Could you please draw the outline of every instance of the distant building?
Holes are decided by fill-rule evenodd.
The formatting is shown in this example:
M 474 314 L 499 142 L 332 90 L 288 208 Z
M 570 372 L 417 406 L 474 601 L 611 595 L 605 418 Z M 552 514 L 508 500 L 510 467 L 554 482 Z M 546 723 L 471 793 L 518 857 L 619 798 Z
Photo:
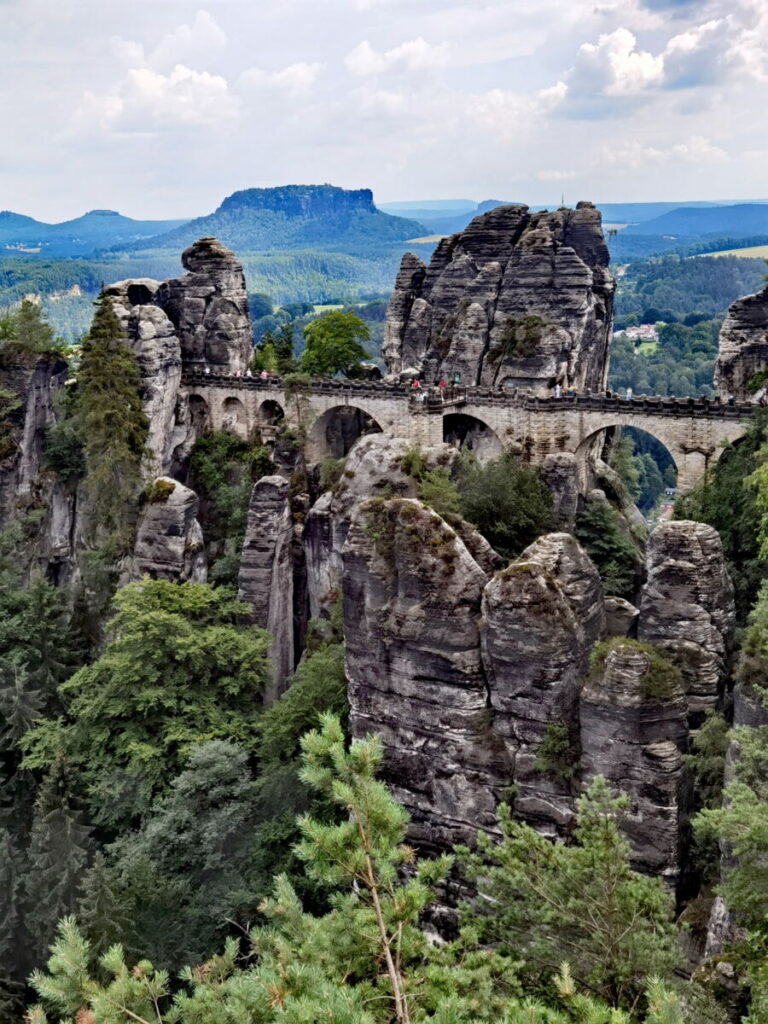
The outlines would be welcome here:
M 623 331 L 614 333 L 625 334 L 628 338 L 636 343 L 645 342 L 654 342 L 658 341 L 658 331 L 655 324 L 641 324 L 643 325 L 630 326 L 626 327 Z

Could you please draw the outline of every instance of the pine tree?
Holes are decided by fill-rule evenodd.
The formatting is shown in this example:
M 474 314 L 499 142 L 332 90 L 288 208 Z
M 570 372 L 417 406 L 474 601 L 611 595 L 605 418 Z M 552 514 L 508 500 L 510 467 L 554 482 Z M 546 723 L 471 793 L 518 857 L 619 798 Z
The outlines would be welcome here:
M 81 896 L 78 906 L 78 919 L 95 953 L 100 956 L 127 933 L 129 925 L 124 904 L 118 891 L 114 876 L 103 853 L 99 851 L 94 858 L 93 864 L 84 877 Z
M 13 335 L 13 339 L 18 346 L 28 351 L 44 353 L 52 351 L 55 347 L 55 337 L 53 328 L 45 321 L 41 308 L 37 303 L 25 298 L 16 314 Z
M 26 926 L 31 938 L 31 949 L 39 955 L 43 954 L 54 937 L 58 921 L 75 910 L 89 855 L 89 829 L 83 825 L 72 796 L 67 767 L 63 758 L 58 756 L 39 789 L 31 828 L 24 885 Z
M 78 378 L 78 409 L 79 433 L 84 438 L 87 471 L 86 485 L 94 527 L 100 527 L 120 543 L 125 544 L 125 504 L 139 491 L 140 469 L 148 434 L 148 422 L 143 410 L 140 395 L 141 380 L 134 355 L 126 344 L 122 329 L 110 299 L 102 294 L 96 304 L 96 311 L 88 334 L 83 342 L 82 357 Z

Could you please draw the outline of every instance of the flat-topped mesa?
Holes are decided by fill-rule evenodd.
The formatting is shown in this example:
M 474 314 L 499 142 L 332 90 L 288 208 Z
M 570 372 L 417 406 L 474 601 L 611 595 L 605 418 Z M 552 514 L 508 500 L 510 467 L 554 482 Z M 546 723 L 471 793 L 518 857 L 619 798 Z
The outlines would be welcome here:
M 768 286 L 758 293 L 738 299 L 730 307 L 720 332 L 718 357 L 715 368 L 715 385 L 721 398 L 726 400 L 732 396 L 738 401 L 756 400 L 760 395 L 765 393 L 768 382 L 762 378 L 768 375 Z
M 392 374 L 412 367 L 420 371 L 428 381 L 458 373 L 463 383 L 528 388 L 542 393 L 555 384 L 598 391 L 605 387 L 615 282 L 608 269 L 609 255 L 602 232 L 600 212 L 589 202 L 580 202 L 574 210 L 531 213 L 526 205 L 500 206 L 475 218 L 465 230 L 441 241 L 427 267 L 410 252 L 403 259 L 388 309 L 383 355 Z

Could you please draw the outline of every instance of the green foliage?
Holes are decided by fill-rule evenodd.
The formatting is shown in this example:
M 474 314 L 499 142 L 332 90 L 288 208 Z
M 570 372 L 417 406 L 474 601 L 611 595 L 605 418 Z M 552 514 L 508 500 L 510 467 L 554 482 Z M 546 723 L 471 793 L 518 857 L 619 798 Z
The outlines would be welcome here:
M 548 323 L 543 318 L 535 314 L 528 314 L 520 317 L 508 317 L 504 325 L 499 341 L 499 345 L 490 351 L 488 357 L 489 362 L 497 364 L 493 380 L 495 384 L 506 360 L 528 358 L 534 355 L 542 338 L 544 329 Z
M 617 514 L 607 501 L 600 500 L 589 500 L 576 519 L 575 535 L 590 556 L 600 574 L 606 593 L 624 597 L 632 597 L 638 561 L 636 550 L 626 534 L 621 528 Z
M 173 481 L 164 479 L 157 479 L 145 489 L 145 498 L 148 504 L 162 504 L 167 502 L 170 496 L 174 491 L 176 486 Z
M 258 373 L 262 370 L 283 375 L 294 372 L 296 368 L 296 361 L 293 354 L 294 344 L 294 331 L 293 322 L 289 321 L 280 325 L 275 331 L 266 330 L 255 348 L 251 364 L 251 370 Z
M 346 458 L 335 458 L 331 456 L 327 456 L 320 464 L 319 470 L 320 478 L 320 487 L 322 491 L 335 490 L 341 482 L 346 461 Z
M 211 582 L 236 586 L 239 562 L 246 527 L 249 502 L 253 483 L 261 477 L 272 472 L 274 468 L 268 449 L 260 445 L 247 442 L 228 432 L 211 432 L 198 439 L 192 449 L 190 463 L 190 486 L 198 492 L 202 499 L 201 520 L 208 547 Z
M 261 629 L 237 625 L 246 610 L 225 589 L 192 583 L 177 584 L 146 579 L 120 589 L 113 601 L 117 612 L 108 625 L 108 643 L 100 659 L 79 670 L 60 690 L 69 707 L 66 720 L 43 719 L 24 739 L 29 767 L 50 766 L 63 750 L 85 783 L 93 818 L 110 826 L 122 825 L 147 812 L 154 798 L 166 791 L 194 745 L 216 738 L 232 739 L 250 749 L 255 743 L 260 694 L 266 681 L 268 637 Z
M 660 327 L 658 346 L 648 354 L 623 334 L 617 335 L 611 343 L 609 385 L 612 389 L 621 390 L 630 386 L 636 395 L 689 396 L 703 395 L 710 398 L 715 397 L 712 383 L 721 319 L 711 319 L 689 326 L 679 323 L 670 323 Z
M 369 341 L 370 333 L 367 323 L 353 313 L 336 310 L 331 310 L 307 324 L 304 330 L 305 347 L 300 359 L 301 370 L 313 376 L 331 376 L 337 373 L 346 373 L 351 367 L 367 357 L 368 354 L 363 344 Z
M 768 380 L 768 370 L 764 369 L 754 373 L 747 383 L 747 390 L 750 394 L 754 394 L 762 389 Z
M 623 433 L 610 452 L 609 464 L 618 474 L 632 500 L 637 500 L 640 494 L 639 478 L 640 474 L 634 458 L 634 441 Z
M 46 466 L 58 475 L 63 483 L 81 479 L 86 473 L 86 461 L 84 444 L 76 425 L 72 420 L 64 420 L 47 427 L 43 452 Z
M 679 669 L 667 655 L 651 644 L 624 637 L 614 637 L 599 642 L 594 645 L 590 654 L 589 663 L 590 677 L 597 682 L 604 673 L 606 661 L 611 652 L 618 649 L 643 654 L 647 660 L 647 666 L 641 680 L 640 689 L 641 695 L 650 700 L 669 700 L 681 695 L 681 674 Z
M 547 774 L 553 775 L 569 782 L 575 775 L 578 770 L 580 755 L 578 741 L 572 736 L 567 724 L 560 722 L 548 722 L 542 740 L 537 750 L 534 765 L 534 770 Z
M 761 555 L 758 537 L 761 529 L 761 511 L 756 500 L 761 488 L 745 486 L 744 481 L 767 462 L 763 449 L 768 439 L 768 410 L 758 409 L 755 413 L 748 434 L 735 445 L 728 445 L 704 483 L 692 492 L 678 499 L 675 506 L 675 517 L 708 523 L 717 529 L 720 535 L 729 572 L 735 587 L 738 618 L 743 623 L 756 598 L 758 590 L 768 572 L 768 561 Z
M 652 978 L 669 976 L 679 959 L 672 919 L 673 905 L 660 880 L 644 877 L 629 869 L 629 845 L 619 833 L 617 819 L 628 801 L 612 796 L 604 779 L 598 777 L 578 802 L 574 846 L 550 841 L 527 825 L 513 820 L 508 807 L 500 807 L 501 842 L 479 834 L 477 854 L 463 853 L 463 861 L 482 898 L 476 904 L 480 941 L 497 944 L 501 952 L 524 957 L 523 975 L 537 988 L 546 987 L 549 977 L 561 962 L 568 961 L 577 984 L 613 1005 L 633 1011 Z M 464 913 L 474 921 L 475 915 L 468 909 Z
M 456 478 L 460 498 L 462 515 L 477 528 L 499 554 L 511 559 L 516 557 L 541 534 L 546 532 L 552 527 L 552 496 L 535 468 L 518 464 L 509 453 L 481 465 L 471 453 L 462 453 Z
M 27 356 L 32 357 L 36 356 L 59 357 L 66 355 L 67 349 L 66 343 L 61 339 L 56 338 L 54 330 L 46 320 L 39 304 L 24 297 L 17 309 L 5 319 L 2 332 L 2 346 L 0 346 L 0 358 L 4 362 Z
M 148 434 L 148 422 L 143 410 L 140 394 L 140 376 L 134 355 L 125 343 L 123 333 L 110 299 L 102 296 L 97 303 L 91 328 L 82 345 L 82 357 L 78 374 L 78 433 L 84 440 L 87 473 L 85 482 L 93 528 L 117 537 L 120 546 L 126 545 L 130 539 L 126 524 L 128 502 L 135 498 L 140 485 L 140 471 Z
M 441 466 L 424 473 L 418 482 L 417 494 L 420 500 L 442 517 L 447 517 L 459 515 L 461 508 L 461 499 L 456 486 L 451 479 L 447 470 Z

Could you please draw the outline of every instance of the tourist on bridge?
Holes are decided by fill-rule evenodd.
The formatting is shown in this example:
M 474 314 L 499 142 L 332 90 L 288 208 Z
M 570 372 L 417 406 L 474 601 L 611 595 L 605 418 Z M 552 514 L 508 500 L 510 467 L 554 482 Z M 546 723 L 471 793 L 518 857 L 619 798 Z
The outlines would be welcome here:
M 559 382 L 554 385 L 554 397 L 557 399 L 561 398 L 562 392 L 561 386 Z
M 419 379 L 418 378 L 414 378 L 411 383 L 411 386 L 412 390 L 417 390 L 421 388 L 421 384 Z
M 633 395 L 632 389 L 631 387 L 627 387 L 625 397 L 627 401 L 632 401 Z

